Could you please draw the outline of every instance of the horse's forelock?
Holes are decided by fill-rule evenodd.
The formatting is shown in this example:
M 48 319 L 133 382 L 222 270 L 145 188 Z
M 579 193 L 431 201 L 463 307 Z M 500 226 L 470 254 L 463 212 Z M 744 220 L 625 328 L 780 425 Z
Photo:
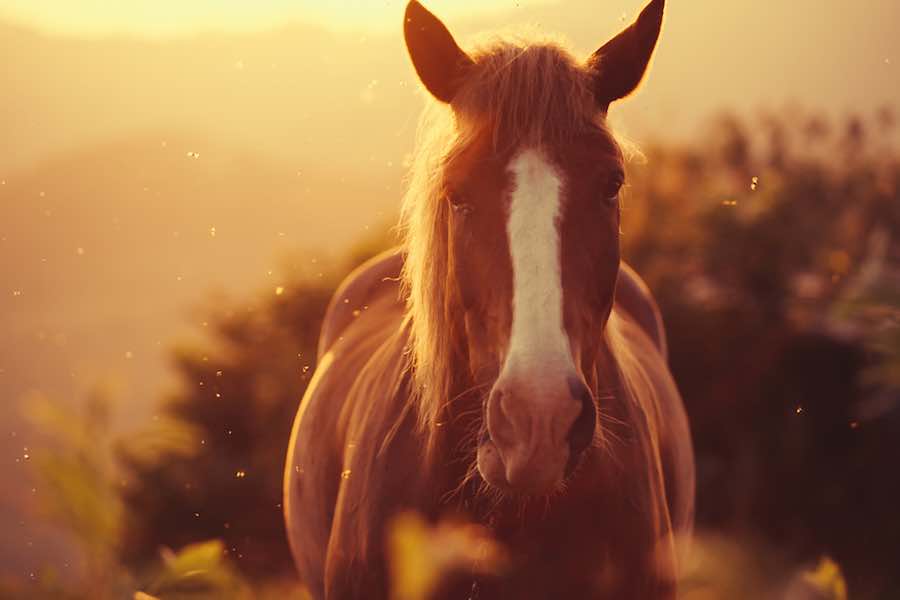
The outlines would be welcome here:
M 528 143 L 532 145 L 553 145 L 565 142 L 584 130 L 593 120 L 598 111 L 591 91 L 591 74 L 555 41 L 545 40 L 531 42 L 519 41 L 497 41 L 472 52 L 475 63 L 452 103 L 453 108 L 463 121 L 472 121 L 475 128 L 488 127 L 496 144 Z

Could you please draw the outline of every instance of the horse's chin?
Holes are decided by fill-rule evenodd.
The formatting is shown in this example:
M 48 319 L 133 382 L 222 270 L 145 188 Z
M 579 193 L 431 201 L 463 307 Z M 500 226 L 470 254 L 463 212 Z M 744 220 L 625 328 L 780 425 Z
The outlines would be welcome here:
M 477 468 L 483 480 L 491 487 L 506 494 L 523 497 L 534 496 L 545 496 L 556 492 L 562 489 L 562 478 L 555 479 L 551 476 L 544 479 L 528 479 L 518 482 L 511 482 L 508 475 L 508 470 L 495 443 L 490 437 L 486 437 L 479 446 L 477 452 Z M 558 470 L 551 466 L 549 472 L 562 471 L 561 465 Z M 563 458 L 562 464 L 566 463 Z

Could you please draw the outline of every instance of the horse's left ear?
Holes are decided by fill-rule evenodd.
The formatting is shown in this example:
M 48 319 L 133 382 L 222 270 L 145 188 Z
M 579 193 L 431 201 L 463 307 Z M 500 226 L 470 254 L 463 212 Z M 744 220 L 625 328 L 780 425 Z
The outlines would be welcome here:
M 625 97 L 635 90 L 643 78 L 660 33 L 664 9 L 665 0 L 652 0 L 650 4 L 642 11 L 636 22 L 608 42 L 592 55 L 588 63 L 594 72 L 594 93 L 599 106 L 605 113 L 610 103 Z

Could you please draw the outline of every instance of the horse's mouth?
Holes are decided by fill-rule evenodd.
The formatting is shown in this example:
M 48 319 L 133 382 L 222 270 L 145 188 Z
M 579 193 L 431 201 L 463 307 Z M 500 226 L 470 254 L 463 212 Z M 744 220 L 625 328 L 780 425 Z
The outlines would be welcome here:
M 544 468 L 551 475 L 535 480 L 510 482 L 508 475 L 508 470 L 501 451 L 488 432 L 483 432 L 477 451 L 477 468 L 483 480 L 490 486 L 502 492 L 522 496 L 543 496 L 559 491 L 570 472 L 566 467 L 567 457 L 562 457 L 558 460 L 534 465 L 535 470 Z

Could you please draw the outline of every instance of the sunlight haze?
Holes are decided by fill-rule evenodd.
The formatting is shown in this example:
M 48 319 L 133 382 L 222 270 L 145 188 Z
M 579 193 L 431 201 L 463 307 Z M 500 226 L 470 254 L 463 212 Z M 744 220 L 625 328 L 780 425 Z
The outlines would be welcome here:
M 130 33 L 144 35 L 163 35 L 215 30 L 226 31 L 245 31 L 270 29 L 294 22 L 314 24 L 338 30 L 384 30 L 395 26 L 400 20 L 406 0 L 260 0 L 253 2 L 245 0 L 196 0 L 189 2 L 177 0 L 135 0 L 113 3 L 103 0 L 3 0 L 0 4 L 0 15 L 47 31 L 86 34 Z M 548 0 L 433 0 L 426 3 L 429 8 L 448 16 L 461 16 L 545 4 Z
M 0 0 L 0 387 L 0 464 L 6 474 L 0 507 L 0 595 L 7 575 L 33 580 L 43 564 L 68 565 L 64 546 L 30 515 L 36 494 L 27 459 L 40 440 L 21 408 L 38 395 L 60 405 L 77 405 L 100 385 L 114 389 L 116 432 L 145 422 L 173 392 L 195 384 L 176 368 L 184 352 L 210 337 L 219 313 L 255 315 L 272 301 L 294 298 L 300 282 L 320 279 L 352 250 L 383 244 L 397 216 L 425 95 L 403 42 L 402 19 L 406 0 Z M 751 179 L 760 176 L 759 205 L 767 208 L 774 192 L 800 179 L 769 177 L 764 170 L 723 176 L 717 154 L 740 155 L 747 148 L 724 137 L 722 115 L 731 115 L 746 130 L 738 142 L 783 144 L 777 124 L 785 121 L 803 132 L 796 145 L 818 136 L 832 143 L 865 138 L 889 162 L 900 156 L 900 64 L 900 0 L 670 0 L 651 68 L 637 93 L 609 109 L 614 132 L 646 152 L 635 153 L 634 168 L 651 174 L 663 197 L 737 213 L 737 200 L 750 199 Z M 582 60 L 630 23 L 649 0 L 422 0 L 448 27 L 465 50 L 475 35 L 531 24 L 538 33 L 560 34 Z M 814 257 L 848 257 L 845 245 L 802 229 L 796 234 Z M 766 262 L 743 253 L 741 235 L 716 263 L 749 269 Z M 676 260 L 694 246 L 693 237 L 666 236 Z M 680 212 L 666 208 L 659 231 L 680 231 Z M 290 353 L 290 373 L 300 378 L 311 359 Z M 633 235 L 642 213 L 627 207 L 626 241 Z M 835 211 L 862 236 L 863 217 Z M 853 165 L 867 190 L 885 185 Z M 735 226 L 750 227 L 760 213 L 741 212 Z M 766 280 L 748 271 L 745 277 L 765 292 Z M 845 200 L 832 198 L 827 206 L 840 209 Z M 267 378 L 258 392 L 269 399 Z M 783 261 L 795 254 L 785 242 Z M 838 151 L 833 159 L 854 163 Z

